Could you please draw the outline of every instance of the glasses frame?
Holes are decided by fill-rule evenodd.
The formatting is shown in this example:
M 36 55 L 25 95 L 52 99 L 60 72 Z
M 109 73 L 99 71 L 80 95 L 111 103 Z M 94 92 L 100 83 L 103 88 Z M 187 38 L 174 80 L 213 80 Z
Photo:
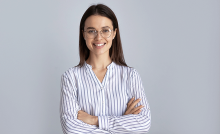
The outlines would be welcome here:
M 98 33 L 99 32 L 100 32 L 101 36 L 104 38 L 107 38 L 105 37 L 103 37 L 102 33 L 102 29 L 101 31 L 97 31 L 98 30 L 94 29 L 96 32 L 96 36 L 94 38 L 90 38 L 88 39 L 93 39 L 97 37 Z M 109 28 L 111 31 L 111 35 L 110 33 L 109 37 L 107 37 L 108 38 L 112 35 L 112 31 L 114 31 L 114 30 Z M 87 32 L 88 30 L 84 31 L 82 32 Z M 87 35 L 86 37 L 88 38 Z

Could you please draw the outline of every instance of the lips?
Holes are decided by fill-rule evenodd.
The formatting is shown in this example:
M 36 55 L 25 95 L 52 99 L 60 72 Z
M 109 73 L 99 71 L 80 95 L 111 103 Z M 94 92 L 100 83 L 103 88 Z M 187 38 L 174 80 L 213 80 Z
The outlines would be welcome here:
M 106 44 L 107 43 L 93 43 L 93 45 L 98 46 L 102 46 Z
M 104 47 L 106 43 L 93 43 L 93 45 L 96 49 L 100 49 Z

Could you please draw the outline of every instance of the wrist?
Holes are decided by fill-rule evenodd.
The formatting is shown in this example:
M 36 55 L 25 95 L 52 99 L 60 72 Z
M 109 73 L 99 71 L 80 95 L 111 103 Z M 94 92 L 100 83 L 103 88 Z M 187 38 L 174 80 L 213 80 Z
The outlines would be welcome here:
M 94 125 L 98 126 L 99 125 L 98 122 L 98 116 L 94 116 L 93 119 L 93 121 Z

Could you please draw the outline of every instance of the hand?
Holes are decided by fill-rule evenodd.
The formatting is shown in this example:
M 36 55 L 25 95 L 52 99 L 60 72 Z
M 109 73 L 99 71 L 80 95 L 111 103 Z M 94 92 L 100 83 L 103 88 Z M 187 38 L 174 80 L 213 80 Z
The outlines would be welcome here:
M 97 125 L 98 127 L 98 117 L 97 116 L 93 116 L 81 110 L 78 111 L 77 119 L 81 120 L 86 123 L 92 125 Z
M 141 99 L 138 99 L 134 101 L 135 98 L 134 97 L 128 102 L 126 112 L 125 111 L 124 115 L 133 114 L 138 114 L 142 111 L 140 109 L 144 107 L 144 106 L 141 105 L 135 108 L 133 107 L 135 107 L 137 103 L 141 101 Z

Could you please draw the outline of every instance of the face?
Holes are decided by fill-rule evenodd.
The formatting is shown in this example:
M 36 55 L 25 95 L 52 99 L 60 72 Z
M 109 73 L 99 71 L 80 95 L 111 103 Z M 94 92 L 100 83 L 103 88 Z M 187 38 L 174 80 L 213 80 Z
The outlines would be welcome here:
M 112 22 L 109 18 L 98 15 L 92 15 L 86 19 L 85 24 L 84 31 L 86 31 L 87 32 L 83 32 L 83 36 L 86 42 L 86 44 L 89 50 L 90 50 L 90 54 L 99 55 L 105 54 L 109 54 L 109 49 L 110 49 L 112 45 L 112 41 L 114 38 L 116 34 L 116 30 L 117 30 L 116 28 L 114 32 Z M 107 29 L 111 29 L 111 35 L 108 37 L 103 37 L 102 35 L 104 35 L 105 31 L 107 31 Z M 96 36 L 93 38 L 92 38 L 88 36 L 88 32 L 92 33 L 96 30 L 97 32 L 97 36 Z M 101 36 L 100 30 L 101 31 L 103 31 L 103 32 Z

